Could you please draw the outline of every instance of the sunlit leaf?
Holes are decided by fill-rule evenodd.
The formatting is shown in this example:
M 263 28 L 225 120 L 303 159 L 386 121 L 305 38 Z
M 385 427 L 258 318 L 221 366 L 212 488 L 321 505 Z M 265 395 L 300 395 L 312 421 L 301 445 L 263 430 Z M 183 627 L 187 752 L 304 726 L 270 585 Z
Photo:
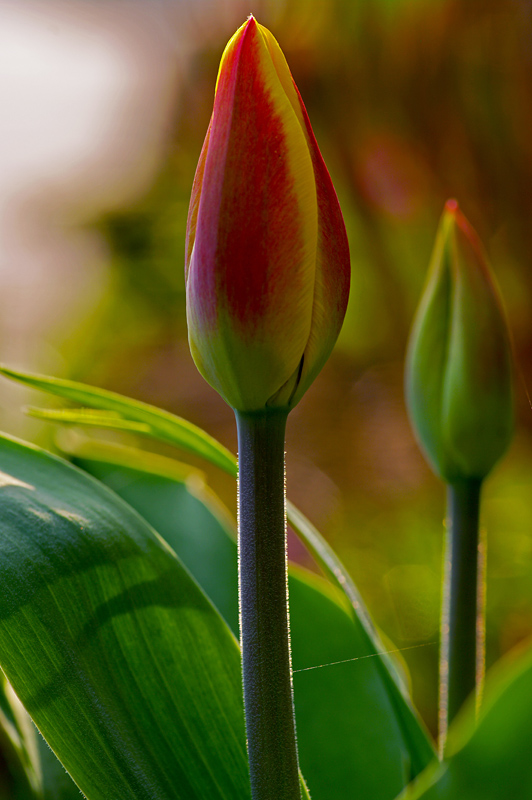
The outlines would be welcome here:
M 527 799 L 532 797 L 532 776 L 530 744 L 532 740 L 532 648 L 517 663 L 496 665 L 486 682 L 485 695 L 477 725 L 473 703 L 466 706 L 449 730 L 445 762 L 431 765 L 408 790 L 403 793 L 398 800 L 499 800 L 505 798 Z
M 89 800 L 187 800 L 211 798 L 248 800 L 249 794 L 241 693 L 240 663 L 237 643 L 215 610 L 173 554 L 140 516 L 102 485 L 57 457 L 4 437 L 0 441 L 0 581 L 0 665 L 45 738 Z
M 187 421 L 167 412 L 145 403 L 122 396 L 116 393 L 67 380 L 23 373 L 3 366 L 0 369 L 0 374 L 18 381 L 26 385 L 52 394 L 82 405 L 117 413 L 123 419 L 138 422 L 149 426 L 153 437 L 205 458 L 231 474 L 235 474 L 235 459 L 223 446 L 203 431 Z M 117 427 L 124 430 L 124 426 L 119 420 Z M 108 423 L 112 421 L 107 417 Z M 112 427 L 109 423 L 106 427 Z
M 0 784 L 0 800 L 43 800 L 42 784 L 39 766 L 39 757 L 38 734 L 31 720 L 4 675 L 0 673 L 0 751 L 8 771 L 8 775 L 3 775 Z
M 123 418 L 119 413 L 88 408 L 74 409 L 43 409 L 27 407 L 24 412 L 29 416 L 42 420 L 64 424 L 74 424 L 135 433 L 153 437 L 152 428 L 149 424 Z
M 5 677 L 0 674 L 0 751 L 8 769 L 8 775 L 3 775 L 0 784 L 0 800 L 80 800 L 80 791 L 39 733 L 30 717 Z
M 435 753 L 433 745 L 416 709 L 412 705 L 409 694 L 402 678 L 375 628 L 356 587 L 349 574 L 333 550 L 305 516 L 291 503 L 287 501 L 287 516 L 292 527 L 298 533 L 313 556 L 324 571 L 345 595 L 349 603 L 351 615 L 360 641 L 360 649 L 364 655 L 377 654 L 372 659 L 373 667 L 378 673 L 393 709 L 396 721 L 408 746 L 411 774 L 416 775 L 427 766 L 433 758 Z

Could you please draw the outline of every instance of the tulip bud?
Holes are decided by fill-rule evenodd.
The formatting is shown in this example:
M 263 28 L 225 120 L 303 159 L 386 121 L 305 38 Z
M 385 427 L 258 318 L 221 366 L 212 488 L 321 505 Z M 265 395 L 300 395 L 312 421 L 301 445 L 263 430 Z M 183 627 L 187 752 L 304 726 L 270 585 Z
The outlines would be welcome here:
M 440 223 L 427 281 L 415 319 L 408 348 L 406 371 L 406 399 L 411 421 L 421 446 L 436 473 L 448 483 L 471 479 L 483 479 L 506 449 L 510 441 L 513 428 L 512 361 L 508 331 L 498 291 L 477 235 L 459 209 L 455 199 L 446 204 Z
M 217 81 L 213 112 L 195 176 L 188 218 L 185 269 L 189 339 L 192 355 L 201 374 L 235 410 L 254 411 L 268 407 L 291 408 L 297 403 L 325 363 L 337 338 L 347 306 L 349 283 L 349 253 L 344 224 L 335 191 L 317 145 L 308 117 L 283 55 L 272 34 L 250 17 L 229 42 L 223 54 Z

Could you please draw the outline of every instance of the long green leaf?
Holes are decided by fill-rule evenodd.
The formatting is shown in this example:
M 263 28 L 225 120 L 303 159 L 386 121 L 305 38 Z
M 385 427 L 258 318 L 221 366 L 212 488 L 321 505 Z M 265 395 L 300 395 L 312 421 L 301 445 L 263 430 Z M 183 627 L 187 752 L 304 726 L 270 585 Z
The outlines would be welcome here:
M 4 675 L 0 674 L 0 750 L 10 773 L 0 783 L 0 800 L 80 800 L 80 791 L 38 732 L 33 722 Z
M 0 365 L 0 374 L 29 386 L 89 407 L 114 412 L 124 419 L 144 424 L 149 430 L 136 431 L 151 435 L 156 438 L 202 457 L 231 474 L 235 474 L 235 460 L 231 453 L 206 433 L 189 422 L 170 413 L 145 403 L 125 397 L 115 393 L 72 381 L 24 373 Z M 126 426 L 118 422 L 117 427 L 123 430 Z M 109 423 L 106 427 L 112 427 Z
M 0 443 L 0 665 L 45 738 L 89 800 L 249 800 L 238 645 L 216 611 L 168 547 L 137 513 L 101 484 L 65 462 L 38 449 L 4 437 Z
M 350 614 L 343 594 L 322 579 L 291 566 L 289 584 L 295 698 L 300 760 L 313 800 L 349 797 L 356 791 L 357 800 L 389 800 L 415 775 L 411 743 L 397 720 L 396 709 L 364 629 Z M 81 446 L 78 439 L 76 462 L 109 485 L 144 516 L 172 546 L 237 633 L 237 559 L 234 527 L 195 471 L 188 477 L 172 460 L 132 449 L 85 440 Z
M 525 800 L 532 798 L 531 742 L 532 738 L 532 648 L 514 663 L 497 665 L 487 676 L 484 699 L 479 718 L 476 723 L 474 703 L 470 703 L 456 719 L 449 731 L 446 758 L 443 763 L 434 763 L 397 800 L 502 800 L 506 798 Z
M 77 409 L 43 409 L 28 407 L 24 410 L 27 415 L 43 420 L 67 425 L 68 424 L 80 425 L 133 433 L 153 437 L 152 427 L 146 423 L 123 418 L 119 413 L 89 408 Z
M 292 527 L 298 533 L 317 562 L 323 570 L 345 595 L 349 601 L 351 613 L 361 641 L 361 649 L 365 656 L 375 654 L 375 668 L 378 672 L 394 712 L 395 718 L 409 747 L 411 777 L 417 775 L 431 762 L 435 755 L 435 751 L 425 727 L 411 701 L 409 694 L 397 669 L 374 626 L 356 587 L 349 574 L 333 550 L 305 516 L 291 503 L 287 501 L 287 516 Z
M 42 782 L 42 793 L 44 800 L 79 800 L 82 796 L 79 789 L 58 759 L 40 734 L 38 734 L 37 742 L 38 746 L 38 756 L 39 770 Z
M 31 720 L 4 675 L 0 674 L 0 751 L 8 771 L 8 775 L 3 775 L 0 784 L 0 800 L 43 800 L 44 795 L 39 762 L 38 734 Z
M 384 654 L 386 649 L 376 632 L 352 579 L 334 552 L 315 528 L 292 504 L 287 503 L 288 521 L 299 535 L 324 571 L 346 596 L 369 653 L 375 653 L 383 682 L 404 735 L 410 746 L 413 776 L 421 771 L 430 761 L 434 755 L 434 749 L 420 719 L 412 705 L 407 691 L 390 658 Z M 169 413 L 119 395 L 70 381 L 23 373 L 0 366 L 0 373 L 25 384 L 73 401 L 116 412 L 124 419 L 150 424 L 152 436 L 193 452 L 236 476 L 236 458 L 215 440 L 199 428 Z M 68 421 L 83 424 L 86 417 L 86 410 L 68 410 Z M 61 422 L 63 411 L 45 411 L 47 419 Z

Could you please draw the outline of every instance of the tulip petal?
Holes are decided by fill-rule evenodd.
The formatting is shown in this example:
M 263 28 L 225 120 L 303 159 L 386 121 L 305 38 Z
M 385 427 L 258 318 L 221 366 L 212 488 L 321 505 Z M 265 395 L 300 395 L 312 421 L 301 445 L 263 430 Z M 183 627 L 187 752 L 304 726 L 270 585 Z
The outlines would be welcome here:
M 330 355 L 340 331 L 346 311 L 349 293 L 350 277 L 350 262 L 348 240 L 338 200 L 329 173 L 321 155 L 304 106 L 300 100 L 306 127 L 307 138 L 314 168 L 318 202 L 318 239 L 312 325 L 304 356 L 304 363 L 298 388 L 292 403 L 297 402 L 313 381 Z
M 185 282 L 187 282 L 190 262 L 194 245 L 196 231 L 198 211 L 202 185 L 210 134 L 212 119 L 211 119 L 199 158 L 194 178 L 187 221 L 185 249 Z
M 415 424 L 416 433 L 434 469 L 438 472 L 445 459 L 441 438 L 442 404 L 442 393 L 446 366 L 449 334 L 448 325 L 451 303 L 451 280 L 450 267 L 446 245 L 452 220 L 444 217 L 439 227 L 426 282 L 412 329 L 406 361 L 406 372 L 405 393 L 410 415 Z
M 311 328 L 295 388 L 293 380 L 289 381 L 274 398 L 278 404 L 283 396 L 291 405 L 296 405 L 322 368 L 333 348 L 341 328 L 348 301 L 350 278 L 350 264 L 348 240 L 337 196 L 328 171 L 315 138 L 306 109 L 291 75 L 283 53 L 275 39 L 268 30 L 259 26 L 267 44 L 271 57 L 284 91 L 292 106 L 306 139 L 312 161 L 316 186 L 318 209 L 318 234 L 312 318 Z

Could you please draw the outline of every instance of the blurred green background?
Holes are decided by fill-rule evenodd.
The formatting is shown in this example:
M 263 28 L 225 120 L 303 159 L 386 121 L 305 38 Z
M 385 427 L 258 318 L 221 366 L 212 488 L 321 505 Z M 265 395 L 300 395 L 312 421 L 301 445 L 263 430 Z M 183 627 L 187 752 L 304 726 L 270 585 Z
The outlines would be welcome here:
M 35 62 L 36 87 L 28 89 L 27 69 L 7 60 L 11 91 L 33 115 L 38 86 L 44 119 L 51 115 L 63 133 L 80 120 L 68 102 L 57 112 L 45 99 L 53 81 L 73 81 L 72 96 L 83 110 L 85 83 L 75 84 L 81 51 L 71 44 L 82 31 L 88 50 L 104 42 L 112 55 L 123 54 L 124 76 L 92 130 L 93 147 L 53 161 L 55 171 L 32 173 L 31 159 L 23 160 L 29 177 L 7 196 L 2 218 L 7 253 L 0 277 L 3 289 L 0 358 L 18 367 L 82 380 L 155 403 L 197 423 L 234 450 L 237 444 L 232 413 L 199 376 L 190 357 L 186 337 L 183 262 L 185 224 L 191 184 L 211 110 L 217 67 L 223 46 L 250 11 L 274 33 L 287 57 L 339 196 L 349 236 L 352 260 L 352 293 L 344 328 L 332 358 L 290 419 L 287 446 L 288 493 L 337 550 L 356 581 L 376 622 L 404 656 L 411 673 L 414 698 L 431 731 L 436 731 L 438 621 L 445 499 L 443 486 L 433 477 L 417 448 L 407 421 L 402 392 L 403 359 L 409 328 L 425 275 L 444 200 L 455 196 L 485 244 L 504 297 L 515 346 L 517 427 L 514 445 L 486 483 L 482 516 L 488 542 L 487 593 L 487 666 L 532 633 L 532 412 L 526 387 L 532 383 L 532 7 L 526 0 L 307 0 L 131 2 L 28 2 L 20 5 L 5 1 L 0 7 L 22 48 L 29 28 L 50 39 L 49 52 L 64 48 L 63 68 L 38 82 L 47 63 Z M 43 405 L 43 398 L 19 393 L 2 383 L 2 426 L 50 445 L 54 430 L 18 415 L 20 401 Z M 212 485 L 234 513 L 236 488 L 228 478 L 207 469 Z M 30 143 L 43 141 L 43 128 L 21 115 L 20 129 L 6 128 L 15 147 L 23 129 Z M 310 561 L 296 541 L 289 542 L 292 556 L 308 566 Z M 102 87 L 110 85 L 101 61 Z

